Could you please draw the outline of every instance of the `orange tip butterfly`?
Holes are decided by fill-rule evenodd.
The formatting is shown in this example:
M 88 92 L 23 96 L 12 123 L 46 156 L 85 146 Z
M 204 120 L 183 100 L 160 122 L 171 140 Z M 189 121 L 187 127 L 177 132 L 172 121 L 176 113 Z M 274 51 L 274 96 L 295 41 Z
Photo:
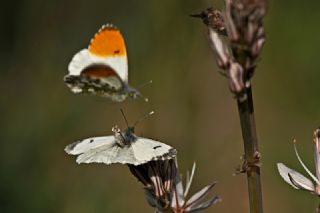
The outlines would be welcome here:
M 64 77 L 64 81 L 73 93 L 79 93 L 99 95 L 110 99 L 113 101 L 122 102 L 128 97 L 134 98 L 142 97 L 141 93 L 128 85 L 128 65 L 126 49 L 124 39 L 119 29 L 111 24 L 107 24 L 102 26 L 91 41 L 89 47 L 80 51 L 74 55 L 68 67 L 69 74 Z

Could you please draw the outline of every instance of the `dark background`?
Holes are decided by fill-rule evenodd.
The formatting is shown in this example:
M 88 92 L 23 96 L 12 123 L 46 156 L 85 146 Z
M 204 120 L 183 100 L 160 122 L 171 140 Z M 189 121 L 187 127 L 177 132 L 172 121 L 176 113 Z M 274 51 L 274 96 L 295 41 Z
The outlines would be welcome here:
M 191 13 L 198 12 L 212 5 L 222 8 L 222 1 L 196 0 L 150 0 L 66 1 L 18 0 L 3 2 L 0 11 L 1 46 L 0 51 L 1 125 L 0 144 L 1 164 L 0 187 L 0 212 L 61 212 L 65 213 L 110 212 L 153 212 L 144 200 L 142 187 L 123 165 L 77 165 L 74 158 L 63 151 L 66 145 L 76 140 L 92 136 L 110 135 L 112 126 L 116 124 L 125 129 L 125 125 L 119 109 L 123 108 L 131 124 L 152 109 L 157 113 L 137 126 L 136 133 L 141 136 L 153 138 L 170 144 L 178 149 L 180 171 L 184 172 L 192 166 L 193 161 L 197 161 L 197 169 L 191 193 L 214 180 L 219 182 L 210 195 L 219 194 L 224 201 L 210 208 L 206 212 L 248 212 L 247 185 L 245 175 L 232 176 L 234 169 L 240 162 L 243 148 L 236 103 L 229 91 L 226 79 L 219 75 L 213 54 L 208 45 L 205 28 L 200 21 L 187 17 Z M 269 1 L 269 12 L 265 21 L 267 40 L 253 83 L 253 88 L 258 136 L 262 155 L 262 180 L 265 212 L 313 212 L 319 199 L 307 193 L 295 190 L 281 179 L 276 170 L 276 162 L 282 161 L 291 167 L 302 172 L 302 168 L 295 158 L 291 140 L 296 137 L 301 155 L 310 169 L 314 172 L 312 132 L 320 124 L 319 73 L 319 35 L 320 3 L 316 1 L 281 0 L 283 1 Z M 72 56 L 78 51 L 87 46 L 91 38 L 101 25 L 107 23 L 112 23 L 120 28 L 125 38 L 129 57 L 129 80 L 133 88 L 152 79 L 154 83 L 141 89 L 142 93 L 151 100 L 147 104 L 141 100 L 116 103 L 97 97 L 72 94 L 62 81 Z

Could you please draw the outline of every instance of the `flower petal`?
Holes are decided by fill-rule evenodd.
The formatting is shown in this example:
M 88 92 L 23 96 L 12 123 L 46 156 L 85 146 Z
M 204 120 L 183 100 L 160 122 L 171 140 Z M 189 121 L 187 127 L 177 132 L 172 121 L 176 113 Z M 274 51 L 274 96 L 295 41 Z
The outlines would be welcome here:
M 144 192 L 145 198 L 149 205 L 155 208 L 156 210 L 156 212 L 165 212 L 169 207 L 168 202 L 167 204 L 166 200 L 162 200 L 158 198 L 153 194 L 153 190 L 151 189 L 145 188 Z
M 197 205 L 190 206 L 190 207 L 186 209 L 186 212 L 191 213 L 193 213 L 198 212 L 207 208 L 210 207 L 210 206 L 222 201 L 222 199 L 217 196 L 214 197 L 204 202 Z
M 147 188 L 143 191 L 146 193 L 144 193 L 146 201 L 147 201 L 150 206 L 155 207 L 157 206 L 157 199 L 155 195 L 153 194 L 151 189 L 147 189 Z
M 310 191 L 310 190 L 313 191 L 314 190 L 314 186 L 312 182 L 307 178 L 298 172 L 289 168 L 282 163 L 278 163 L 277 165 L 279 173 L 284 180 L 289 184 L 296 189 L 304 189 Z
M 196 165 L 195 161 L 193 164 L 193 165 L 190 176 L 189 175 L 189 171 L 187 174 L 186 186 L 184 194 L 184 197 L 187 197 L 187 195 L 191 186 L 195 171 Z
M 211 48 L 214 50 L 218 58 L 218 62 L 220 66 L 225 67 L 228 65 L 231 58 L 230 53 L 228 47 L 226 43 L 219 35 L 216 31 L 210 28 L 209 27 L 208 31 Z
M 207 195 L 209 191 L 216 183 L 215 182 L 211 184 L 206 186 L 202 189 L 193 195 L 186 203 L 185 208 L 189 208 L 188 207 L 192 208 L 192 206 L 196 205 Z
M 278 171 L 280 175 L 284 180 L 286 182 L 296 189 L 298 189 L 298 187 L 297 187 L 293 184 L 292 183 L 288 175 L 289 173 L 289 172 L 293 171 L 293 170 L 289 168 L 282 163 L 277 163 L 277 165 Z
M 314 149 L 314 156 L 316 171 L 316 175 L 318 180 L 320 181 L 320 128 L 319 128 L 315 130 L 314 135 L 315 148 Z M 319 185 L 318 181 L 317 184 Z
M 177 209 L 183 206 L 185 202 L 184 194 L 184 190 L 180 174 L 178 170 L 178 166 L 177 159 L 175 159 L 176 172 L 175 170 L 175 176 L 173 180 L 172 195 L 171 204 L 170 204 L 173 209 Z
M 313 175 L 303 162 L 301 159 L 295 144 L 295 140 L 294 143 L 294 150 L 297 157 L 300 163 L 304 169 L 314 181 L 318 184 L 320 184 L 320 183 L 317 178 Z
M 183 206 L 185 202 L 184 193 L 183 187 L 181 179 L 180 174 L 177 172 L 176 176 L 174 180 L 173 192 L 172 194 L 171 207 L 175 209 L 177 209 Z
M 296 186 L 297 188 L 305 190 L 312 192 L 315 192 L 315 188 L 313 182 L 306 178 L 302 175 L 299 173 L 295 171 L 288 173 L 288 175 L 292 184 Z

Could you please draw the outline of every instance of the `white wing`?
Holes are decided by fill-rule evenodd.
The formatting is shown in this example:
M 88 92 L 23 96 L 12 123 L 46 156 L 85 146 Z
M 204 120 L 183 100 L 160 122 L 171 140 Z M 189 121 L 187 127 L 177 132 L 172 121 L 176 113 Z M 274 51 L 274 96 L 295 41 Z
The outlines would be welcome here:
M 94 55 L 90 53 L 88 49 L 83 49 L 74 55 L 74 56 L 69 64 L 68 68 L 69 72 L 69 75 L 73 75 L 77 76 L 80 75 L 83 70 L 87 67 L 95 64 L 99 64 L 108 66 L 112 68 L 119 76 L 123 82 L 128 83 L 128 66 L 127 57 L 125 56 L 115 56 L 99 57 Z
M 110 164 L 113 157 L 113 156 L 117 155 L 118 149 L 119 148 L 116 144 L 114 140 L 114 136 L 104 136 L 102 137 L 98 137 L 88 138 L 78 142 L 73 143 L 67 146 L 66 145 L 65 151 L 69 154 L 74 155 L 78 155 L 77 159 L 77 163 L 91 163 L 93 162 Z M 106 150 L 108 154 L 102 153 Z
M 313 182 L 298 172 L 289 168 L 282 163 L 277 163 L 278 170 L 282 178 L 289 184 L 296 189 L 302 189 L 313 192 L 315 189 Z
M 120 147 L 115 143 L 109 146 L 105 145 L 89 151 L 82 154 L 77 157 L 77 163 L 104 163 L 108 165 L 111 164 L 115 163 L 128 164 L 134 164 L 131 162 L 135 162 L 135 158 L 133 154 L 132 147 L 130 146 Z
M 82 50 L 75 54 L 72 59 L 68 66 L 69 74 L 70 75 L 76 75 L 76 76 L 80 75 L 82 70 L 92 64 L 92 62 L 91 58 L 87 49 L 82 49 Z
M 114 136 L 106 136 L 102 137 L 96 137 L 85 139 L 81 141 L 66 146 L 65 151 L 69 154 L 74 155 L 78 155 L 77 159 L 77 163 L 103 163 L 108 164 L 117 163 L 139 165 L 154 160 L 159 160 L 170 159 L 176 156 L 176 150 L 170 146 L 160 142 L 149 139 L 143 138 L 138 138 L 134 143 L 133 141 L 131 145 L 127 145 L 121 148 L 115 141 Z
M 139 137 L 136 141 L 132 143 L 132 147 L 134 156 L 135 156 L 136 161 L 131 164 L 137 165 L 141 164 L 146 163 L 153 160 L 161 160 L 170 159 L 176 156 L 177 152 L 175 149 L 168 145 L 154 140 L 145 138 L 141 138 Z
M 97 149 L 98 148 L 102 146 L 109 146 L 114 144 L 114 136 L 103 136 L 101 137 L 95 137 L 89 138 L 70 144 L 65 147 L 65 151 L 69 154 L 73 155 L 77 155 L 82 154 L 91 150 Z
M 131 164 L 135 164 L 136 160 L 131 146 L 127 146 L 123 147 L 118 146 L 115 141 L 114 136 L 105 136 L 101 137 L 96 137 L 85 139 L 81 141 L 73 143 L 65 147 L 65 151 L 69 154 L 74 155 L 78 155 L 77 159 L 77 163 L 101 163 L 110 164 L 114 163 Z

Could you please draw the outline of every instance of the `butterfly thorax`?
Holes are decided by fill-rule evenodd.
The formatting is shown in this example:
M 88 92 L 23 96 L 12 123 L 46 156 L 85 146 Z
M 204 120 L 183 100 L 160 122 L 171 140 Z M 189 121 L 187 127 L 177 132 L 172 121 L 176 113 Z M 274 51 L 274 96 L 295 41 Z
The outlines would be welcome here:
M 134 127 L 128 127 L 128 129 L 126 131 L 122 132 L 121 131 L 117 126 L 114 126 L 112 129 L 112 130 L 114 133 L 115 141 L 118 146 L 122 147 L 130 145 L 131 143 L 136 141 L 137 140 L 137 136 L 134 133 Z

